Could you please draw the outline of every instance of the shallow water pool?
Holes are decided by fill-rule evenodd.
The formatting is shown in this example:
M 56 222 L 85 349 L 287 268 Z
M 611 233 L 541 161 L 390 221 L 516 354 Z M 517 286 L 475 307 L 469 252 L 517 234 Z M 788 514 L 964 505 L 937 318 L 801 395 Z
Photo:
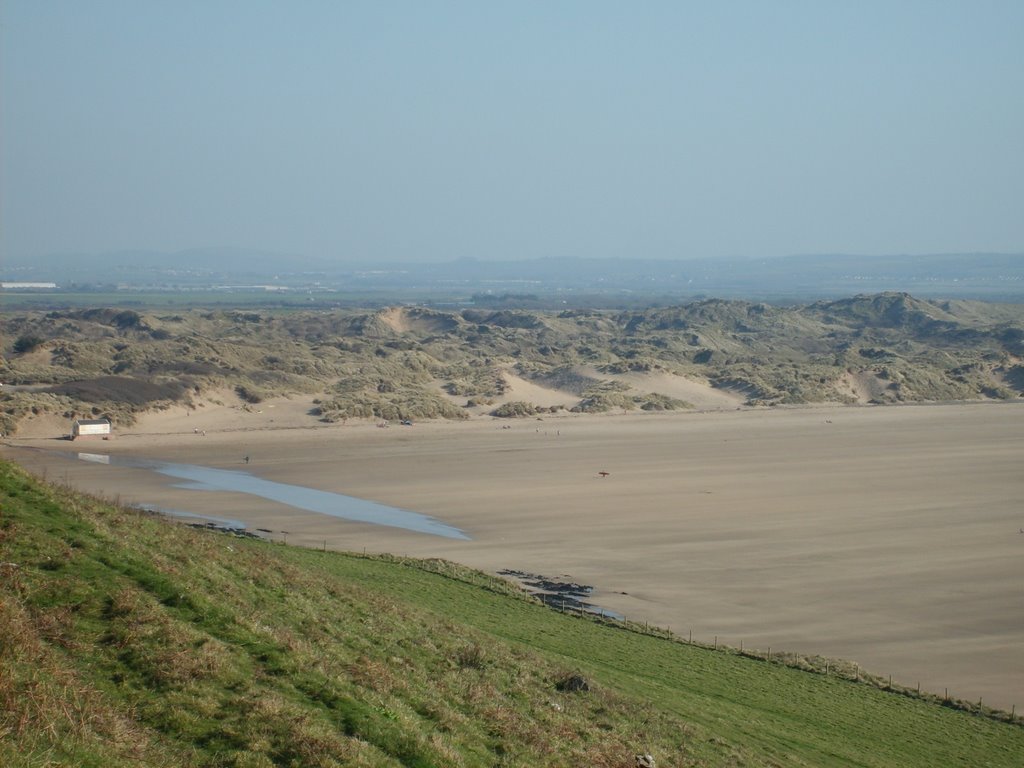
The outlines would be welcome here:
M 208 467 L 132 457 L 91 453 L 75 453 L 78 460 L 156 472 L 185 481 L 174 485 L 180 488 L 201 491 L 226 491 L 249 494 L 291 507 L 347 520 L 391 527 L 453 539 L 469 540 L 469 536 L 459 529 L 441 522 L 429 516 L 346 495 L 267 480 L 245 471 L 216 469 Z

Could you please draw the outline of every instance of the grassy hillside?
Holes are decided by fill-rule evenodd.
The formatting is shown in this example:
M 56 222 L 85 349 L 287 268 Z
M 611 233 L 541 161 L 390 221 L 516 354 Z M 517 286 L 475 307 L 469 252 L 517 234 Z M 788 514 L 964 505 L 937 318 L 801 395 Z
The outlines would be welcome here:
M 447 313 L 419 307 L 333 311 L 197 311 L 174 313 L 103 309 L 7 314 L 0 344 L 0 381 L 34 389 L 0 392 L 0 432 L 13 433 L 21 420 L 33 414 L 109 416 L 119 425 L 129 424 L 139 411 L 192 399 L 216 389 L 230 388 L 251 405 L 273 395 L 318 393 L 318 415 L 328 422 L 352 418 L 461 418 L 495 403 L 496 415 L 515 416 L 536 413 L 539 404 L 524 402 L 499 410 L 510 374 L 547 386 L 561 385 L 568 391 L 560 407 L 583 411 L 687 408 L 687 401 L 656 390 L 629 388 L 617 375 L 673 374 L 741 394 L 749 404 L 766 405 L 831 401 L 889 403 L 978 399 L 1014 399 L 1024 394 L 1024 309 L 1019 305 L 923 301 L 904 294 L 882 294 L 792 307 L 719 300 L 698 301 L 678 307 L 631 311 L 535 311 L 475 308 Z
M 652 754 L 660 766 L 1019 766 L 1024 752 L 1024 727 L 843 679 L 695 646 L 553 612 L 499 580 L 441 561 L 414 562 L 313 551 L 194 530 L 38 483 L 10 463 L 0 467 L 0 766 L 182 765 L 187 766 L 633 766 L 637 754 Z M 589 691 L 562 690 L 572 675 L 585 677 Z

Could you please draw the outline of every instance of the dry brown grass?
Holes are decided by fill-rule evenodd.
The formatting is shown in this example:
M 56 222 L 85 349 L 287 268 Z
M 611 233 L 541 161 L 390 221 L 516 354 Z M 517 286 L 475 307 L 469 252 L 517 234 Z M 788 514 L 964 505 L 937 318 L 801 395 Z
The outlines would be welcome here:
M 55 618 L 44 611 L 33 614 L 7 596 L 0 600 L 0 691 L 0 742 L 17 743 L 26 757 L 51 753 L 53 744 L 76 743 L 82 753 L 92 750 L 105 751 L 120 759 L 156 762 L 169 756 L 166 749 L 155 744 L 146 729 L 138 725 L 131 714 L 109 703 L 105 694 L 83 680 L 65 664 L 60 654 L 48 641 Z M 67 648 L 68 643 L 60 641 L 59 646 Z

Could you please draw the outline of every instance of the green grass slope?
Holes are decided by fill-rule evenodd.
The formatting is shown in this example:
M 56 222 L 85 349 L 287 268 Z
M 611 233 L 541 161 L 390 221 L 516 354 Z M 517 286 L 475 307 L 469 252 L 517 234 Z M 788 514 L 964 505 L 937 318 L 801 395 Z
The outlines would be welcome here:
M 39 483 L 11 464 L 0 463 L 0 766 L 343 766 L 634 766 L 636 755 L 650 753 L 664 766 L 1019 766 L 1024 758 L 1024 727 L 850 681 L 693 646 L 551 611 L 499 580 L 441 561 L 413 562 L 305 550 L 186 528 Z M 574 673 L 586 677 L 591 689 L 570 693 L 558 685 Z

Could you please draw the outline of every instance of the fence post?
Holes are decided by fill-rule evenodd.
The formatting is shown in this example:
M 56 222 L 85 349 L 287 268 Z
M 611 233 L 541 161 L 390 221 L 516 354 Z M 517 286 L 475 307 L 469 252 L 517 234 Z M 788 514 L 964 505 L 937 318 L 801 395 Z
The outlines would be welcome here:
M 718 648 L 718 637 L 716 634 L 714 637 L 714 649 L 717 650 Z

